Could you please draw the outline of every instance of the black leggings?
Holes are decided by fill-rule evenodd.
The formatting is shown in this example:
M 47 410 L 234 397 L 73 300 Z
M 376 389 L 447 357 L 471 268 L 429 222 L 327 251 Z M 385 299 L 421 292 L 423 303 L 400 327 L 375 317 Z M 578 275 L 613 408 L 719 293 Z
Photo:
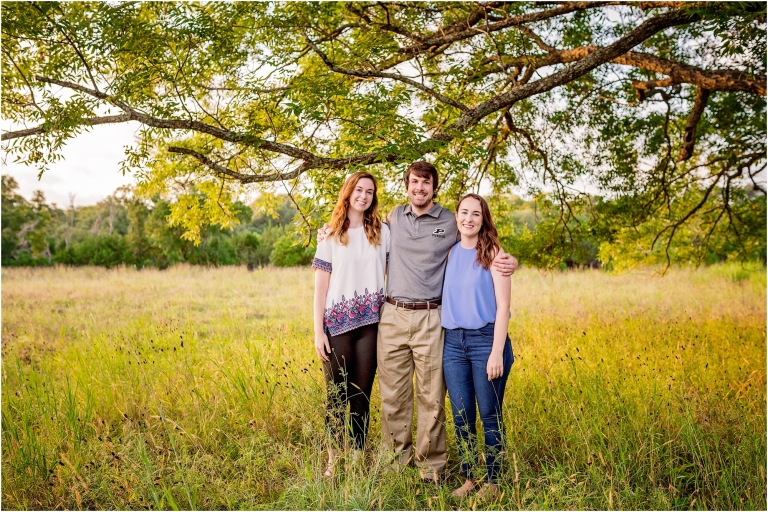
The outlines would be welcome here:
M 369 420 L 370 397 L 377 366 L 376 346 L 378 323 L 364 326 L 336 336 L 328 336 L 331 351 L 328 362 L 323 362 L 327 391 L 326 428 L 339 449 L 342 445 L 346 416 L 347 403 L 350 408 L 351 441 L 355 449 L 364 449 Z

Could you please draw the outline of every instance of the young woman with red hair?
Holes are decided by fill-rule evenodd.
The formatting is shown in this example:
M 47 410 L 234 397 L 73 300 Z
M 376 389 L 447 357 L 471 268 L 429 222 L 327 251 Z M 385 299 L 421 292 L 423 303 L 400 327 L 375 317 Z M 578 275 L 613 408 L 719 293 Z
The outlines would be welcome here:
M 313 264 L 315 270 L 314 319 L 315 347 L 323 365 L 327 388 L 326 425 L 330 439 L 326 477 L 333 476 L 337 459 L 343 446 L 347 406 L 350 410 L 350 438 L 354 458 L 362 458 L 368 428 L 371 391 L 377 368 L 377 352 L 376 345 L 380 308 L 385 299 L 384 282 L 390 242 L 389 228 L 379 219 L 376 180 L 369 172 L 356 172 L 347 179 L 342 188 L 325 239 L 318 244 Z

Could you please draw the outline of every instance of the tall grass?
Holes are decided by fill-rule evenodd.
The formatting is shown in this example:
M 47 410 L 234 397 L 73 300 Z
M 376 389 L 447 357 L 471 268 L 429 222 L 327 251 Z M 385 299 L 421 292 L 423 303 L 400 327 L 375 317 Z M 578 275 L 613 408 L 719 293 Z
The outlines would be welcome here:
M 507 448 L 500 500 L 493 502 L 458 501 L 449 494 L 460 482 L 455 441 L 449 419 L 449 474 L 444 485 L 423 484 L 414 470 L 391 473 L 386 453 L 381 453 L 378 386 L 374 386 L 369 456 L 361 465 L 347 461 L 333 480 L 324 480 L 323 387 L 320 365 L 313 356 L 311 315 L 312 275 L 309 270 L 177 267 L 166 271 L 118 269 L 2 269 L 2 498 L 4 508 L 318 509 L 581 508 L 622 509 L 766 509 L 766 270 L 726 265 L 696 270 L 674 269 L 663 279 L 650 271 L 617 276 L 591 271 L 547 274 L 525 269 L 514 276 L 510 333 L 516 358 L 508 384 L 505 406 Z

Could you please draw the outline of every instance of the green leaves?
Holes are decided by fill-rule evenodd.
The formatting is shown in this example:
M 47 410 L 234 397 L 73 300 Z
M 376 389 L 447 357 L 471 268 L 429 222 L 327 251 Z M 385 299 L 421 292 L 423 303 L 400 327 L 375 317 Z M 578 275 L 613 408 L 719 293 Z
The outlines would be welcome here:
M 717 3 L 682 8 L 702 18 L 700 22 L 644 33 L 629 60 L 626 54 L 554 89 L 548 78 L 676 8 L 629 5 L 512 3 L 495 5 L 459 2 L 361 3 L 246 2 L 24 3 L 3 3 L 2 113 L 15 126 L 5 148 L 19 161 L 44 171 L 57 161 L 62 146 L 100 116 L 125 113 L 144 124 L 123 165 L 137 175 L 142 197 L 162 196 L 169 201 L 168 221 L 198 244 L 205 225 L 232 226 L 234 197 L 243 191 L 240 182 L 271 182 L 290 177 L 295 200 L 302 208 L 302 237 L 321 221 L 346 174 L 359 167 L 371 168 L 389 188 L 383 206 L 404 200 L 398 183 L 405 163 L 424 158 L 436 163 L 444 181 L 440 199 L 450 202 L 469 189 L 551 198 L 565 221 L 548 225 L 550 237 L 581 236 L 570 223 L 584 194 L 629 203 L 644 214 L 626 218 L 625 229 L 672 211 L 668 204 L 693 188 L 703 189 L 718 179 L 717 189 L 741 187 L 765 159 L 750 159 L 765 149 L 765 99 L 740 82 L 759 82 L 765 70 L 765 5 L 751 2 Z M 689 113 L 700 87 L 713 88 L 705 111 L 696 127 L 692 158 L 677 162 Z M 727 160 L 743 181 L 728 181 L 711 164 Z M 667 222 L 692 221 L 700 207 L 691 212 L 679 210 Z M 511 104 L 500 100 L 513 91 L 528 91 Z M 35 80 L 37 75 L 66 84 L 54 86 Z M 38 127 L 34 134 L 18 135 L 20 126 Z M 170 155 L 168 147 L 181 147 L 191 153 Z
M 711 31 L 716 38 L 716 46 L 718 55 L 747 66 L 750 73 L 765 73 L 766 39 L 765 25 L 766 21 L 766 4 L 762 2 L 721 2 L 694 8 L 692 11 L 701 13 L 706 17 L 706 21 L 703 25 L 705 29 Z

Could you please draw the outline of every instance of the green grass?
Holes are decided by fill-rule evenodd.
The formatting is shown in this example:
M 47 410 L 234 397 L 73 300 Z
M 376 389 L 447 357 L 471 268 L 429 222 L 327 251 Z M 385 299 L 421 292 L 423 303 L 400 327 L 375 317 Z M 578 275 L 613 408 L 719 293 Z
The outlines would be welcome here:
M 380 453 L 379 396 L 375 384 L 368 460 L 361 466 L 347 465 L 332 482 L 324 481 L 323 384 L 311 337 L 312 272 L 307 269 L 267 269 L 176 267 L 165 271 L 91 268 L 2 269 L 2 502 L 5 509 L 91 508 L 96 509 L 422 509 L 480 508 L 513 509 L 766 509 L 766 269 L 726 265 L 695 270 L 673 269 L 663 278 L 650 271 L 616 276 L 594 271 L 542 274 L 526 268 L 514 276 L 510 333 L 517 358 L 508 383 L 505 404 L 507 447 L 501 499 L 493 504 L 454 500 L 449 492 L 460 483 L 455 440 L 449 419 L 449 478 L 443 486 L 421 484 L 415 471 L 387 472 L 387 455 Z

